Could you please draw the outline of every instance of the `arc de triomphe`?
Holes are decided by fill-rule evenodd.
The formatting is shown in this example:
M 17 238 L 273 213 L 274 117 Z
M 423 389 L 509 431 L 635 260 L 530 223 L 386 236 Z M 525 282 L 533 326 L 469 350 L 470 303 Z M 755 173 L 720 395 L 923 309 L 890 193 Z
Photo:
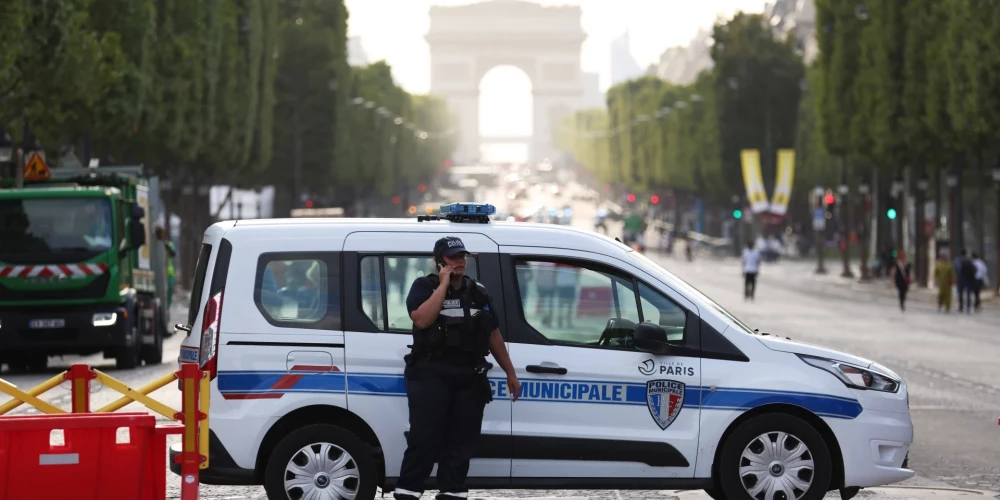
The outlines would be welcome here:
M 528 161 L 540 161 L 545 158 L 554 159 L 553 130 L 561 118 L 581 108 L 584 94 L 580 60 L 581 45 L 586 37 L 581 24 L 581 9 L 576 6 L 547 7 L 523 0 L 491 0 L 468 5 L 451 7 L 433 6 L 430 10 L 430 28 L 426 38 L 430 46 L 431 74 L 430 92 L 445 98 L 458 117 L 461 139 L 456 156 L 458 162 L 471 162 L 479 158 L 479 86 L 484 74 L 498 65 L 510 65 L 522 69 L 531 81 L 533 100 L 533 137 L 493 138 L 494 142 L 528 142 Z

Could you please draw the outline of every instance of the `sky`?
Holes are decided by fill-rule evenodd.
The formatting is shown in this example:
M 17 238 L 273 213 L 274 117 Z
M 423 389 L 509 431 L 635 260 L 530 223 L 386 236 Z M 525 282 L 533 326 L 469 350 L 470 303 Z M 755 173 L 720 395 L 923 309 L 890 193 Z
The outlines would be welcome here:
M 719 16 L 730 17 L 737 11 L 762 12 L 765 0 L 533 0 L 542 5 L 580 5 L 582 9 L 582 25 L 587 37 L 581 48 L 582 71 L 599 73 L 601 90 L 606 90 L 610 85 L 610 44 L 628 30 L 631 40 L 631 52 L 643 69 L 658 61 L 662 52 L 669 47 L 687 45 L 700 28 L 709 28 Z M 345 0 L 349 11 L 348 36 L 360 36 L 370 62 L 384 60 L 391 65 L 396 83 L 411 93 L 426 93 L 429 89 L 429 49 L 424 37 L 429 28 L 429 6 L 434 5 L 462 5 L 476 2 L 470 0 Z M 481 83 L 480 130 L 481 135 L 526 135 L 531 133 L 531 108 L 530 83 L 523 73 L 510 67 L 498 67 L 487 74 Z

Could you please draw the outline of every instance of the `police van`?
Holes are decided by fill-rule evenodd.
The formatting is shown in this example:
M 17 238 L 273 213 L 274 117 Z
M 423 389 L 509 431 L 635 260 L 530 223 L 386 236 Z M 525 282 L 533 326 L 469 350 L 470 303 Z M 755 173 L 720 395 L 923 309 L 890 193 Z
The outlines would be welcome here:
M 466 273 L 489 289 L 523 392 L 513 403 L 500 368 L 489 371 L 494 400 L 487 406 L 467 485 L 473 489 L 705 489 L 714 499 L 819 499 L 830 489 L 850 498 L 861 488 L 900 482 L 915 475 L 906 465 L 913 436 L 906 382 L 883 365 L 856 356 L 763 333 L 742 323 L 721 306 L 646 257 L 614 239 L 564 226 L 489 222 L 490 204 L 443 205 L 441 215 L 399 220 L 351 219 L 238 220 L 215 223 L 206 230 L 200 251 L 180 362 L 197 362 L 211 374 L 210 466 L 200 474 L 203 484 L 264 484 L 269 499 L 332 498 L 369 499 L 393 488 L 406 444 L 408 417 L 403 371 L 413 334 L 404 300 L 413 279 L 436 271 L 431 254 L 436 239 L 458 235 L 470 252 Z

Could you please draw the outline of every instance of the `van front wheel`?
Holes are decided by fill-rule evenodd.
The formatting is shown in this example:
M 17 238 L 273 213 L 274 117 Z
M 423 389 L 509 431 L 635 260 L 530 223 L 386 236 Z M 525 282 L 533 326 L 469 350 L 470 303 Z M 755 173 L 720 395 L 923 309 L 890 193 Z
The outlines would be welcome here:
M 757 416 L 743 423 L 731 434 L 723 445 L 718 471 L 720 488 L 726 497 L 733 500 L 820 500 L 826 495 L 832 476 L 832 461 L 828 448 L 821 435 L 808 423 L 791 415 L 776 413 Z
M 358 500 L 372 500 L 375 496 L 377 472 L 371 448 L 351 432 L 338 426 L 326 424 L 314 424 L 293 431 L 280 441 L 271 454 L 265 469 L 265 488 L 268 500 L 294 500 L 312 498 L 327 500 L 351 499 Z

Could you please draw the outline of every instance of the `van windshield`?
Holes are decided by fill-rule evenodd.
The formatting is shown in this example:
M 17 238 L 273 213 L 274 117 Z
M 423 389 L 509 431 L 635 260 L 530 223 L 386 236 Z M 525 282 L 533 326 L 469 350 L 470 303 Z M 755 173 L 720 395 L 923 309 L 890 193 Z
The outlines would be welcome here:
M 690 296 L 697 299 L 712 308 L 732 322 L 736 326 L 748 334 L 754 334 L 754 330 L 742 322 L 731 313 L 706 295 L 685 281 L 681 279 L 639 252 L 631 251 L 628 255 L 634 259 L 644 264 L 657 273 L 659 273 L 671 286 L 675 286 Z

